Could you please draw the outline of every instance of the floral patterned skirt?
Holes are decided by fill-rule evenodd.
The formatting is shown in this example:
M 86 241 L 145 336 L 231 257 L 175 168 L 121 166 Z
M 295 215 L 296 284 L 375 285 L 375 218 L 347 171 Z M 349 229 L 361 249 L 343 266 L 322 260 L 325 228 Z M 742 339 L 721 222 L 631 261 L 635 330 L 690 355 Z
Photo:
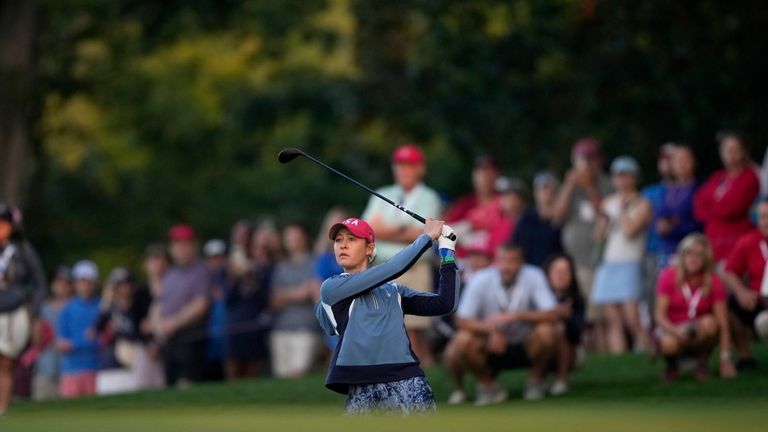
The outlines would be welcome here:
M 346 415 L 359 415 L 380 413 L 389 414 L 400 414 L 405 415 L 430 413 L 436 411 L 436 404 L 433 392 L 425 377 L 416 377 L 394 382 L 350 386 L 346 407 Z

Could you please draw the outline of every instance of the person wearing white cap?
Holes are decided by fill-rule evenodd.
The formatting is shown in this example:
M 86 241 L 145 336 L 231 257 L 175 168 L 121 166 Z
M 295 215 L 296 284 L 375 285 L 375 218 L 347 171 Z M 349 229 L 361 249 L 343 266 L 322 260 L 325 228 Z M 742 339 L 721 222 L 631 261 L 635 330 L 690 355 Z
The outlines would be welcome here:
M 72 273 L 75 284 L 76 297 L 69 301 L 60 314 L 57 329 L 57 348 L 62 354 L 60 389 L 61 397 L 70 398 L 95 394 L 96 386 L 96 374 L 99 364 L 99 344 L 95 329 L 100 313 L 100 301 L 97 295 L 97 285 L 99 274 L 96 264 L 88 260 L 82 260 L 75 264 Z
M 602 204 L 602 213 L 595 231 L 595 237 L 605 242 L 602 258 L 602 263 L 597 270 L 593 292 L 593 302 L 601 308 L 606 325 L 608 351 L 615 354 L 626 351 L 626 343 L 623 323 L 626 322 L 633 336 L 636 350 L 646 350 L 650 348 L 650 337 L 641 324 L 638 303 L 642 290 L 642 261 L 646 246 L 647 230 L 652 218 L 652 210 L 649 201 L 642 196 L 637 188 L 641 170 L 634 158 L 627 156 L 620 156 L 611 163 L 612 182 L 616 192 L 606 197 Z

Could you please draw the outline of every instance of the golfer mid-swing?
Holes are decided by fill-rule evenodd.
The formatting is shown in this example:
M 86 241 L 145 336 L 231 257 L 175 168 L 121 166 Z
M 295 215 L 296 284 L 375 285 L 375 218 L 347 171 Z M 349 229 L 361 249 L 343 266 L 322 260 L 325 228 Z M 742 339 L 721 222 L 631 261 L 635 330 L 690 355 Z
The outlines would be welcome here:
M 332 358 L 326 384 L 329 389 L 347 395 L 346 413 L 359 414 L 372 412 L 409 413 L 431 412 L 436 408 L 434 396 L 410 344 L 404 325 L 404 314 L 427 316 L 445 315 L 454 311 L 458 301 L 458 274 L 454 256 L 455 240 L 448 239 L 453 230 L 441 221 L 427 219 L 424 234 L 385 263 L 369 268 L 375 256 L 375 237 L 372 228 L 363 220 L 351 218 L 330 227 L 329 236 L 333 241 L 336 260 L 344 270 L 343 274 L 324 280 L 321 289 L 321 298 L 314 312 L 326 332 L 339 335 L 339 340 Z M 441 261 L 438 294 L 423 293 L 392 282 L 410 268 L 424 252 L 431 248 L 434 240 L 438 240 Z

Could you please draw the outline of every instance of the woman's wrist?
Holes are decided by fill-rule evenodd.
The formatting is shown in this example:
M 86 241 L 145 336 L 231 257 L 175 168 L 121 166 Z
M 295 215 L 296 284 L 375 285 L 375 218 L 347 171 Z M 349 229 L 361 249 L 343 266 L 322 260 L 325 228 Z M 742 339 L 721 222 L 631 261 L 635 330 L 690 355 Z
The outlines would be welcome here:
M 440 248 L 439 251 L 440 259 L 440 263 L 443 264 L 455 264 L 456 261 L 455 256 L 455 251 L 445 248 Z

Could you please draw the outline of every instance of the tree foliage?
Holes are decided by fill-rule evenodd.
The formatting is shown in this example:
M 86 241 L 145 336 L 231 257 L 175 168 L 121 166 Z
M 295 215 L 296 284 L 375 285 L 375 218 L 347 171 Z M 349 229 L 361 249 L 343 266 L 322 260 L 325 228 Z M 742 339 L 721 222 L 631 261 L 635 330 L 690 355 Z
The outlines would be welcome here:
M 579 136 L 591 134 L 602 140 L 608 157 L 631 152 L 651 171 L 658 144 L 678 138 L 697 145 L 705 169 L 717 165 L 712 136 L 721 126 L 743 129 L 761 146 L 768 137 L 766 71 L 762 32 L 768 22 L 768 10 L 759 2 L 680 1 L 516 0 L 408 0 L 390 3 L 371 0 L 194 1 L 50 0 L 42 2 L 38 47 L 40 113 L 33 130 L 42 148 L 29 198 L 31 234 L 51 266 L 57 260 L 71 261 L 87 253 L 106 265 L 136 261 L 143 244 L 161 238 L 168 225 L 182 219 L 199 227 L 204 236 L 224 235 L 234 219 L 267 215 L 316 224 L 328 207 L 340 203 L 360 212 L 368 195 L 302 160 L 283 167 L 274 158 L 281 147 L 302 147 L 373 187 L 389 182 L 389 154 L 397 144 L 416 141 L 427 149 L 430 165 L 429 182 L 450 198 L 468 190 L 472 157 L 485 151 L 499 156 L 509 174 L 528 177 L 540 168 L 565 169 L 569 145 Z

